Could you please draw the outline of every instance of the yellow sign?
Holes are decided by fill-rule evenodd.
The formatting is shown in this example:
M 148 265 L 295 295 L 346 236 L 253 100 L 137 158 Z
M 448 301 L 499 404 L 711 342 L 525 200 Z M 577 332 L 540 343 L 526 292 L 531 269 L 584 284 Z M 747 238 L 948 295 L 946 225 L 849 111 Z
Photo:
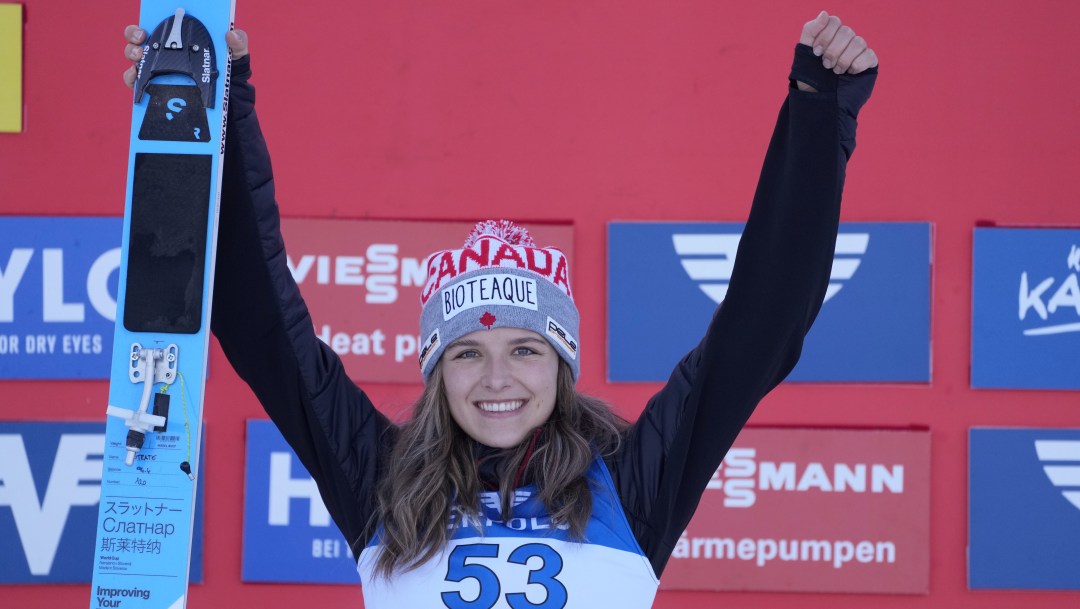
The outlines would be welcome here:
M 22 4 L 0 4 L 0 132 L 18 133 L 22 131 L 23 120 L 22 115 L 23 100 L 22 98 L 23 8 Z

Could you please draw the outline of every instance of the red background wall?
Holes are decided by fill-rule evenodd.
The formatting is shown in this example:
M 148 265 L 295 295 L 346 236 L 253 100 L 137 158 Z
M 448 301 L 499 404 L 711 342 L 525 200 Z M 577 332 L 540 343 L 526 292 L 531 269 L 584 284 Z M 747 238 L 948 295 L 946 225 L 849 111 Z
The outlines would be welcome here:
M 598 346 L 583 362 L 582 388 L 613 401 L 632 417 L 656 387 L 646 384 L 609 385 L 605 381 L 605 224 L 613 219 L 744 220 L 801 25 L 824 7 L 800 0 L 749 3 L 691 0 L 297 2 L 240 0 L 236 19 L 250 33 L 261 120 L 274 156 L 280 202 L 286 216 L 459 219 L 499 216 L 522 220 L 574 222 L 576 255 L 572 276 L 583 317 L 581 343 Z M 1080 605 L 1078 593 L 970 592 L 966 590 L 967 429 L 972 426 L 1076 426 L 1080 421 L 1080 398 L 1067 392 L 974 391 L 969 388 L 971 229 L 978 223 L 1080 226 L 1075 192 L 1080 151 L 1080 87 L 1073 58 L 1080 31 L 1080 6 L 1066 1 L 836 2 L 826 5 L 867 38 L 882 59 L 880 82 L 861 119 L 858 150 L 850 166 L 842 219 L 849 221 L 933 221 L 935 228 L 933 288 L 933 381 L 928 385 L 784 385 L 765 400 L 750 424 L 848 427 L 928 428 L 933 432 L 931 594 L 923 597 L 752 594 L 660 593 L 656 607 L 933 607 L 1058 607 Z M 122 84 L 122 26 L 137 19 L 137 2 L 26 1 L 24 133 L 0 135 L 0 214 L 117 215 L 122 211 L 130 93 Z M 240 584 L 244 420 L 262 413 L 214 345 L 207 399 L 208 451 L 205 584 L 192 588 L 191 606 L 340 607 L 360 605 L 358 588 Z M 0 419 L 102 420 L 107 390 L 105 382 L 1 382 Z M 7 607 L 78 607 L 87 605 L 88 586 L 0 587 L 0 605 Z M 367 391 L 392 412 L 409 403 L 419 387 L 370 385 Z

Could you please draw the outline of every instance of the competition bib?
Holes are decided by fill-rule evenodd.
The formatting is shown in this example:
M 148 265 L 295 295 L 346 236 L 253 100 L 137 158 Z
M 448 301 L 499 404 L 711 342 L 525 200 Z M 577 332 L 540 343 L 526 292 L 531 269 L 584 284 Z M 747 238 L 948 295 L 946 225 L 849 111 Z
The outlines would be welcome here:
M 593 487 L 593 510 L 583 542 L 571 541 L 566 528 L 554 527 L 543 505 L 535 496 L 535 486 L 518 489 L 514 498 L 513 519 L 498 521 L 498 493 L 486 492 L 481 495 L 482 510 L 479 523 L 456 510 L 451 519 L 452 539 L 439 555 L 414 570 L 394 575 L 390 580 L 373 577 L 373 568 L 378 555 L 378 534 L 362 553 L 358 562 L 366 607 L 474 609 L 567 609 L 612 606 L 628 609 L 651 607 L 659 583 L 632 533 L 603 462 L 597 458 L 588 474 Z

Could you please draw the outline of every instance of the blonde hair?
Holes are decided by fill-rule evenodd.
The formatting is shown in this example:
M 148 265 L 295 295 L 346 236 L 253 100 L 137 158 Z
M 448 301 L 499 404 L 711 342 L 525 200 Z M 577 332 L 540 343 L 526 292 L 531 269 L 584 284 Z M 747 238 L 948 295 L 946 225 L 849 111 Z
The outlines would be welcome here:
M 403 425 L 390 455 L 388 468 L 378 487 L 376 513 L 381 530 L 380 552 L 375 567 L 375 575 L 388 578 L 398 569 L 410 570 L 432 559 L 448 543 L 451 534 L 448 526 L 453 508 L 461 510 L 473 522 L 479 522 L 479 498 L 482 488 L 475 457 L 476 442 L 463 431 L 452 418 L 444 388 L 441 360 L 435 367 L 422 395 L 414 405 L 412 417 Z M 627 424 L 604 401 L 577 393 L 570 367 L 561 358 L 557 378 L 556 406 L 551 416 L 541 427 L 529 456 L 532 433 L 516 447 L 504 449 L 499 455 L 507 461 L 499 476 L 502 519 L 509 519 L 516 476 L 526 458 L 524 477 L 535 483 L 554 524 L 568 526 L 572 538 L 581 539 L 592 510 L 592 498 L 585 475 L 598 452 L 602 457 L 616 452 Z

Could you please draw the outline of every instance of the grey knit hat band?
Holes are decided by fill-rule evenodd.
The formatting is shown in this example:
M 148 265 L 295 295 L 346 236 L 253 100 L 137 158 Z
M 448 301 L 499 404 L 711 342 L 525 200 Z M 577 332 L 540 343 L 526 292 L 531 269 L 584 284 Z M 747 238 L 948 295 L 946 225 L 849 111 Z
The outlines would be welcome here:
M 422 373 L 426 382 L 445 348 L 459 338 L 475 331 L 506 327 L 530 330 L 544 337 L 569 365 L 576 381 L 579 375 L 579 314 L 573 301 L 565 292 L 542 276 L 530 271 L 505 267 L 491 267 L 467 272 L 438 290 L 423 307 L 420 324 L 421 351 L 419 361 Z

